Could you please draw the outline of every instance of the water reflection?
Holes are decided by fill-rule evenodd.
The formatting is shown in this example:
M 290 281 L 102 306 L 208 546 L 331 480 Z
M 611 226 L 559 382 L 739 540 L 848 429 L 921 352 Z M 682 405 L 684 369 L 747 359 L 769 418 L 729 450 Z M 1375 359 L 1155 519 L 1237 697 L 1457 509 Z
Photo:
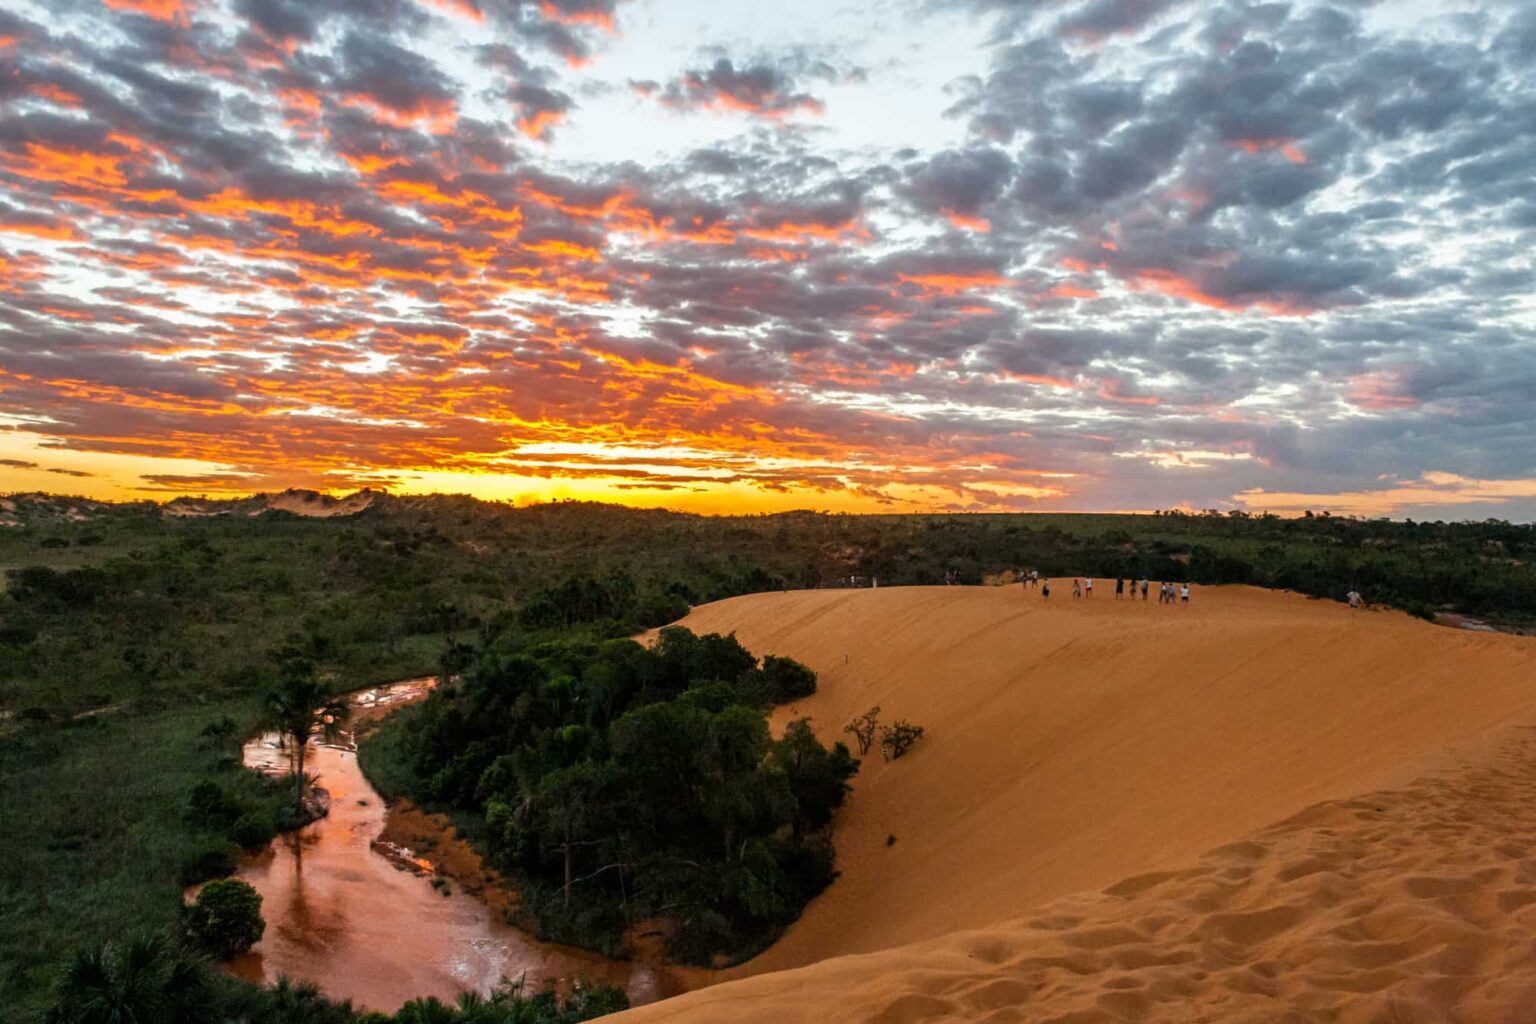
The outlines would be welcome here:
M 332 796 L 330 815 L 299 831 L 279 837 L 268 850 L 245 861 L 238 874 L 261 892 L 267 932 L 252 953 L 233 964 L 236 973 L 251 980 L 274 980 L 280 975 L 315 982 L 332 998 L 349 998 L 363 1008 L 393 1011 L 409 998 L 430 995 L 451 998 L 463 989 L 487 990 L 503 979 L 525 978 L 532 989 L 585 977 L 625 987 L 633 1003 L 649 1002 L 676 990 L 667 973 L 539 941 L 503 922 L 497 912 L 451 881 L 439 888 L 421 868 L 432 863 L 409 850 L 373 848 L 385 825 L 386 808 L 357 766 L 354 726 L 427 694 L 433 681 L 415 680 L 353 693 L 354 721 L 330 741 L 312 740 L 305 764 Z M 254 737 L 245 747 L 245 764 L 259 770 L 289 772 L 290 753 L 275 733 Z

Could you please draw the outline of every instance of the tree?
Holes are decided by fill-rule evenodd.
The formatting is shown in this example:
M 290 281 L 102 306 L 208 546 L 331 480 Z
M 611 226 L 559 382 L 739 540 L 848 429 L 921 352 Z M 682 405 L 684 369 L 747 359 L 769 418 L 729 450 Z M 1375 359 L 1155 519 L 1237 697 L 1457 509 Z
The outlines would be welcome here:
M 864 714 L 855 718 L 846 725 L 843 731 L 854 736 L 859 746 L 860 755 L 867 755 L 872 745 L 878 729 L 878 719 L 881 709 L 877 704 Z
M 563 889 L 565 906 L 569 908 L 574 874 L 574 851 L 579 846 L 596 842 L 596 831 L 607 826 L 602 805 L 601 794 L 608 781 L 602 769 L 590 761 L 544 775 L 531 806 L 540 833 L 553 839 L 559 846 L 563 859 L 564 876 Z
M 327 693 L 316 676 L 311 662 L 303 658 L 290 656 L 285 660 L 280 681 L 266 695 L 267 723 L 292 743 L 295 784 L 295 813 L 302 814 L 304 780 L 304 762 L 308 740 L 314 735 L 333 736 L 340 728 L 350 711 L 346 702 Z
M 201 890 L 192 906 L 187 909 L 186 921 L 189 938 L 200 948 L 221 959 L 228 960 L 247 951 L 264 935 L 265 923 L 260 913 L 262 897 L 251 885 L 235 879 L 222 879 L 210 882 Z
M 792 834 L 798 840 L 805 832 L 827 827 L 837 809 L 841 806 L 851 788 L 849 781 L 858 771 L 859 763 L 851 754 L 845 744 L 838 742 L 829 750 L 818 741 L 806 718 L 791 722 L 786 728 L 783 738 L 774 745 L 771 754 L 771 762 L 784 772 L 796 803 Z
M 43 1017 L 46 1024 L 200 1024 L 215 1020 L 208 1006 L 209 985 L 203 962 L 159 935 L 138 935 L 121 942 L 113 941 L 76 951 L 56 982 L 54 1004 Z

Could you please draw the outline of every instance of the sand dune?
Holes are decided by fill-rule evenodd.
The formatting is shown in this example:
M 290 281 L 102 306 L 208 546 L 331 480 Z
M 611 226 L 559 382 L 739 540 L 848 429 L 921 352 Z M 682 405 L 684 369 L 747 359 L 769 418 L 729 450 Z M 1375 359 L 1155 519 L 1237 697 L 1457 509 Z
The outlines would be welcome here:
M 1528 731 L 1493 758 L 1436 774 L 1410 787 L 1315 805 L 1292 820 L 1213 850 L 1187 869 L 1131 877 L 1103 892 L 1064 897 L 1013 921 L 879 953 L 839 958 L 794 971 L 748 978 L 633 1011 L 614 1020 L 660 1022 L 731 1020 L 733 1024 L 954 1021 L 1149 1022 L 1393 1022 L 1397 1024 L 1530 1021 L 1536 1014 L 1536 800 L 1536 736 Z
M 1445 630 L 1390 612 L 1352 614 L 1342 606 L 1245 588 L 1198 589 L 1188 608 L 1117 601 L 1102 589 L 1091 601 L 1005 588 L 912 588 L 757 595 L 699 608 L 686 621 L 695 630 L 734 630 L 751 650 L 799 657 L 823 674 L 820 693 L 779 717 L 806 713 L 825 737 L 872 704 L 925 726 L 930 736 L 900 763 L 870 758 L 837 828 L 841 877 L 772 950 L 733 973 L 742 977 L 815 963 L 790 975 L 748 977 L 631 1013 L 629 1020 L 1270 1020 L 1349 1004 L 1347 1019 L 1445 1019 L 1450 1010 L 1489 1021 L 1536 994 L 1494 975 L 1536 956 L 1524 900 L 1536 894 L 1536 861 L 1524 861 L 1536 813 L 1522 806 L 1517 784 L 1536 780 L 1528 734 L 1514 753 L 1490 754 L 1508 724 L 1536 716 L 1536 645 L 1530 639 Z M 1388 798 L 1347 799 L 1424 776 L 1429 780 Z M 1343 800 L 1266 831 L 1271 824 L 1327 800 Z

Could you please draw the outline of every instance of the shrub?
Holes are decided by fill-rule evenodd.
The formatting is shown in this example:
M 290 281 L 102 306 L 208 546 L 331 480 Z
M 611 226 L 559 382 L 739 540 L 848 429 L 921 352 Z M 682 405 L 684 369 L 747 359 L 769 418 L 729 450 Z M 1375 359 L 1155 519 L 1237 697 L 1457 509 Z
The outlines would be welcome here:
M 816 692 L 817 676 L 811 669 L 792 659 L 768 654 L 763 661 L 762 673 L 769 688 L 769 697 L 774 703 L 779 704 L 810 696 Z
M 187 821 L 201 828 L 223 831 L 240 818 L 245 809 L 239 801 L 217 782 L 205 779 L 195 785 L 188 797 L 185 812 Z
M 184 859 L 178 872 L 178 879 L 181 885 L 189 886 L 213 879 L 226 877 L 233 874 L 236 868 L 233 851 L 228 843 L 220 841 L 196 851 Z
M 904 720 L 898 720 L 892 725 L 884 727 L 881 731 L 881 743 L 882 753 L 887 761 L 902 757 L 924 734 L 923 727 L 915 726 Z
M 858 743 L 860 756 L 867 755 L 873 743 L 878 730 L 878 718 L 881 708 L 877 705 L 862 715 L 852 720 L 845 726 L 843 731 L 853 735 Z
M 277 833 L 273 815 L 263 810 L 252 810 L 241 815 L 231 826 L 229 834 L 231 839 L 241 847 L 248 850 L 260 849 L 270 843 Z
M 250 884 L 234 879 L 222 879 L 209 882 L 199 893 L 194 903 L 186 912 L 187 935 L 196 946 L 221 959 L 227 960 L 246 952 L 259 941 L 266 928 L 260 913 L 262 898 Z

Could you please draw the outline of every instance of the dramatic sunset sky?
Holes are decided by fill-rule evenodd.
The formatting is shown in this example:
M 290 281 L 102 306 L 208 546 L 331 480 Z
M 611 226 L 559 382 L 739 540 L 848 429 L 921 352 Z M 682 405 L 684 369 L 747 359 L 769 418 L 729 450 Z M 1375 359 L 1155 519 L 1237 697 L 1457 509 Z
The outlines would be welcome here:
M 465 492 L 515 501 L 592 498 L 703 511 L 1239 508 L 1449 518 L 1536 519 L 1536 11 L 1530 0 L 1296 0 L 0 0 L 0 491 L 43 490 L 123 499 L 313 487 Z

